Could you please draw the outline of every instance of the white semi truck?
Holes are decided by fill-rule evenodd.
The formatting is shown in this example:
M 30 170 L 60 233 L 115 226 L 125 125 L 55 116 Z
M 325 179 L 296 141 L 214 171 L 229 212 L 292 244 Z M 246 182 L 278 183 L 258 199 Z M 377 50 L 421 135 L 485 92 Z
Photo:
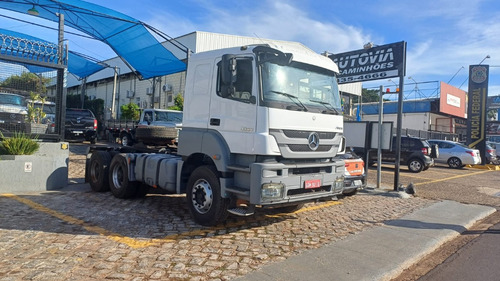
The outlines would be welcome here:
M 111 190 L 115 197 L 124 198 L 143 196 L 153 187 L 172 194 L 185 194 L 193 219 L 199 224 L 209 226 L 223 222 L 229 213 L 243 216 L 252 215 L 256 208 L 274 207 L 289 211 L 300 208 L 305 202 L 332 198 L 343 193 L 344 161 L 334 156 L 345 151 L 345 140 L 343 134 L 343 119 L 336 75 L 338 68 L 330 58 L 318 54 L 298 43 L 284 44 L 278 45 L 271 44 L 253 45 L 196 53 L 189 58 L 184 96 L 183 124 L 179 134 L 177 151 L 149 153 L 133 147 L 109 148 L 92 147 L 87 156 L 86 180 L 95 191 Z

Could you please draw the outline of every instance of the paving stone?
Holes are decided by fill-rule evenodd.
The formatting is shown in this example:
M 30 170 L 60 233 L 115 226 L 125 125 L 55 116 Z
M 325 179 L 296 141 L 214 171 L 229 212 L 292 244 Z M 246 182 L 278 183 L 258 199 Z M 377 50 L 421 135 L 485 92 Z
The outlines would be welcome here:
M 307 211 L 275 217 L 266 216 L 277 213 L 270 210 L 258 210 L 253 217 L 229 217 L 226 228 L 202 228 L 192 221 L 183 195 L 151 195 L 135 200 L 122 200 L 114 198 L 110 192 L 100 193 L 92 192 L 87 184 L 71 184 L 62 191 L 21 194 L 17 196 L 50 209 L 51 213 L 35 209 L 14 199 L 0 196 L 0 280 L 25 280 L 48 277 L 61 278 L 65 280 L 193 280 L 231 280 L 268 264 L 299 254 L 308 249 L 314 249 L 380 224 L 385 220 L 394 219 L 428 205 L 434 201 L 421 198 L 402 199 L 361 192 L 354 196 L 338 200 L 340 204 L 324 207 L 325 202 L 309 203 L 304 207 L 317 207 Z M 72 181 L 83 182 L 85 157 L 84 152 L 85 145 L 70 145 L 69 175 Z M 55 212 L 63 214 L 65 218 L 53 216 Z

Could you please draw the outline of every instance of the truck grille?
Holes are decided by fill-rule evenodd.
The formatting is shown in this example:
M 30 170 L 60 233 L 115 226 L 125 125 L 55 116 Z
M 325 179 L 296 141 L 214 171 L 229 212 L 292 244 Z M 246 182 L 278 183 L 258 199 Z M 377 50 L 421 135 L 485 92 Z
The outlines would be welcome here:
M 307 139 L 312 132 L 313 131 L 301 131 L 287 130 L 283 130 L 283 134 L 287 137 L 292 138 L 299 138 L 297 139 L 303 138 Z M 332 139 L 335 137 L 335 133 L 333 132 L 318 132 L 320 138 L 323 139 Z
M 0 120 L 2 120 L 6 122 L 10 122 L 19 123 L 24 121 L 26 115 L 13 113 L 8 113 L 0 112 Z
M 322 132 L 298 130 L 289 130 L 271 129 L 270 133 L 276 140 L 283 158 L 291 159 L 310 158 L 330 158 L 335 156 L 342 137 L 342 135 L 334 132 Z M 312 149 L 309 143 L 309 136 L 315 132 L 319 137 L 319 144 L 316 149 Z
M 311 150 L 307 144 L 306 145 L 302 144 L 291 144 L 287 146 L 289 147 L 291 151 L 296 152 L 310 152 Z M 319 152 L 324 152 L 329 151 L 332 147 L 332 145 L 321 145 L 314 151 Z

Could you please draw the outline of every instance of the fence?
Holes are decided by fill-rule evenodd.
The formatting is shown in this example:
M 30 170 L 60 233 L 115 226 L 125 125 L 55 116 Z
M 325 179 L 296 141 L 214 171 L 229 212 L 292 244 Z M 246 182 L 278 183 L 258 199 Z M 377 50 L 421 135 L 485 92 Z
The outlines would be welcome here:
M 0 132 L 7 137 L 20 132 L 41 139 L 61 141 L 64 137 L 63 126 L 63 110 L 65 102 L 63 98 L 63 80 L 67 61 L 59 59 L 58 50 L 58 45 L 54 44 L 0 33 Z
M 408 135 L 418 137 L 425 139 L 440 139 L 445 140 L 460 141 L 459 136 L 458 134 L 449 133 L 445 132 L 430 131 L 426 131 L 411 129 L 402 129 L 402 135 Z M 396 131 L 396 129 L 393 130 Z

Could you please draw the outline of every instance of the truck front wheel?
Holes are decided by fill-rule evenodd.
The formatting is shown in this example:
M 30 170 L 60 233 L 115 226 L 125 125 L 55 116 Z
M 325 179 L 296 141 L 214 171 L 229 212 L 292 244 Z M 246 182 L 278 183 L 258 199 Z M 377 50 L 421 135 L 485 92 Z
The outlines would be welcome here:
M 129 181 L 128 174 L 128 169 L 127 160 L 124 154 L 116 154 L 113 158 L 110 165 L 109 172 L 109 183 L 110 189 L 113 195 L 117 198 L 122 198 L 122 199 L 134 197 L 140 184 L 139 182 Z
M 195 169 L 192 173 L 189 179 L 186 192 L 187 199 L 190 211 L 195 221 L 201 225 L 208 226 L 216 225 L 225 220 L 228 215 L 228 211 L 229 200 L 221 197 L 220 185 L 215 168 L 208 166 L 202 166 Z

